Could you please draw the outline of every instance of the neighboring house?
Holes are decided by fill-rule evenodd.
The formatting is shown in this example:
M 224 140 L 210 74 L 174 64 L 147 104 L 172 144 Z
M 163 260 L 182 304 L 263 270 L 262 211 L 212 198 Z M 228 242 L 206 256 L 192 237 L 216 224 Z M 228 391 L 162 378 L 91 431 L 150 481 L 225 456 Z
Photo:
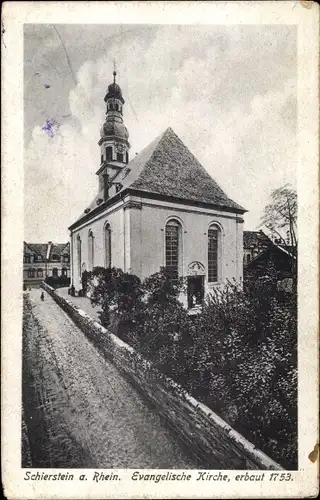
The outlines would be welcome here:
M 55 244 L 50 241 L 48 243 L 42 244 L 28 243 L 24 241 L 23 283 L 28 286 L 38 286 L 47 276 L 62 277 L 70 277 L 70 243 Z
M 259 278 L 268 276 L 278 283 L 278 289 L 283 289 L 287 291 L 291 291 L 296 275 L 296 256 L 294 255 L 284 247 L 272 243 L 265 250 L 260 253 L 244 267 L 244 281 L 246 285 L 256 281 Z
M 158 271 L 162 265 L 170 268 L 174 275 L 187 277 L 187 295 L 181 300 L 190 308 L 199 305 L 207 292 L 216 287 L 222 287 L 229 278 L 241 283 L 243 276 L 243 215 L 246 210 L 228 197 L 170 127 L 129 162 L 129 134 L 123 123 L 123 107 L 125 102 L 120 88 L 116 82 L 114 72 L 114 81 L 108 88 L 108 92 L 104 99 L 106 104 L 106 120 L 101 129 L 100 147 L 101 151 L 101 163 L 97 172 L 99 187 L 97 195 L 92 202 L 69 228 L 71 237 L 71 263 L 72 283 L 77 291 L 81 288 L 81 278 L 83 271 L 90 271 L 97 266 L 110 267 L 114 266 L 137 275 L 142 279 Z
M 261 230 L 257 231 L 243 231 L 243 262 L 245 266 L 258 255 L 266 249 L 273 244 L 272 240 Z

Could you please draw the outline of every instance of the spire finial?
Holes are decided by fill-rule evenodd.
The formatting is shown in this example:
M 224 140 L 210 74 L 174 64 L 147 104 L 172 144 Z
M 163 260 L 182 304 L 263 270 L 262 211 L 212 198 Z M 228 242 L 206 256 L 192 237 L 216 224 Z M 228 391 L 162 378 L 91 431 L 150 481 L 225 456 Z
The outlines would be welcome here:
M 114 84 L 116 80 L 117 71 L 116 73 L 116 59 L 113 59 L 113 63 L 114 69 L 113 73 L 114 79 Z

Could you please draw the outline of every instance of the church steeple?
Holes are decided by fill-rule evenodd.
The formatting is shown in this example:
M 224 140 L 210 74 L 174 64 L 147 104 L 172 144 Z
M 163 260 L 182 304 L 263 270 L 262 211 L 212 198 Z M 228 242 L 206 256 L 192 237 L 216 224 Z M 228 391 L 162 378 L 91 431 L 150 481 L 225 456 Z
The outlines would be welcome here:
M 113 76 L 113 82 L 108 86 L 108 90 L 105 96 L 104 100 L 106 104 L 106 117 L 100 132 L 101 137 L 98 144 L 101 150 L 101 165 L 97 173 L 99 176 L 99 188 L 100 190 L 108 178 L 109 186 L 116 182 L 116 178 L 121 170 L 124 168 L 129 161 L 129 151 L 130 145 L 128 141 L 129 137 L 128 131 L 123 122 L 123 107 L 125 103 L 120 86 L 116 82 L 117 71 L 114 67 Z

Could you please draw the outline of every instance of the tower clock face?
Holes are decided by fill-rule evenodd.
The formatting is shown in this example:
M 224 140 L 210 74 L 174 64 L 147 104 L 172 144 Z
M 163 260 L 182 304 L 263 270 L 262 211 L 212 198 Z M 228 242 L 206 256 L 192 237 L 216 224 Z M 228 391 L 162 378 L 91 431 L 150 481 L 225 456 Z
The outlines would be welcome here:
M 120 153 L 124 153 L 126 149 L 125 147 L 126 146 L 120 143 L 117 143 L 115 146 L 117 152 Z

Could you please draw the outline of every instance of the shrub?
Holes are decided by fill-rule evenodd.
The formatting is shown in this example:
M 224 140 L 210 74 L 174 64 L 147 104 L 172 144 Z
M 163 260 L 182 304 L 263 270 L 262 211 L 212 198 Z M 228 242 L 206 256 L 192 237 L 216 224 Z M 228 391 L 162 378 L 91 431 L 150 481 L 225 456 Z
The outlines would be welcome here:
M 70 278 L 63 276 L 56 277 L 54 276 L 47 276 L 45 279 L 45 283 L 46 283 L 53 288 L 66 287 L 70 286 Z
M 143 292 L 140 279 L 136 276 L 128 273 L 124 273 L 121 269 L 115 267 L 106 269 L 101 267 L 96 267 L 88 276 L 88 285 L 90 300 L 93 305 L 100 305 L 102 310 L 100 317 L 101 323 L 106 327 L 110 326 L 111 316 L 111 310 L 113 313 L 113 324 L 116 324 L 134 321 L 139 312 L 142 307 L 142 300 Z
M 244 291 L 235 283 L 230 283 L 223 290 L 211 292 L 200 315 L 191 318 L 178 299 L 185 286 L 183 279 L 174 280 L 166 267 L 148 278 L 143 283 L 136 277 L 116 268 L 108 269 L 96 268 L 90 276 L 89 285 L 91 302 L 102 306 L 102 322 L 154 363 L 156 367 L 173 378 L 185 389 L 214 410 L 261 449 L 288 468 L 295 468 L 297 464 L 297 318 L 296 295 L 284 296 L 277 293 L 272 274 L 255 277 L 254 283 Z

